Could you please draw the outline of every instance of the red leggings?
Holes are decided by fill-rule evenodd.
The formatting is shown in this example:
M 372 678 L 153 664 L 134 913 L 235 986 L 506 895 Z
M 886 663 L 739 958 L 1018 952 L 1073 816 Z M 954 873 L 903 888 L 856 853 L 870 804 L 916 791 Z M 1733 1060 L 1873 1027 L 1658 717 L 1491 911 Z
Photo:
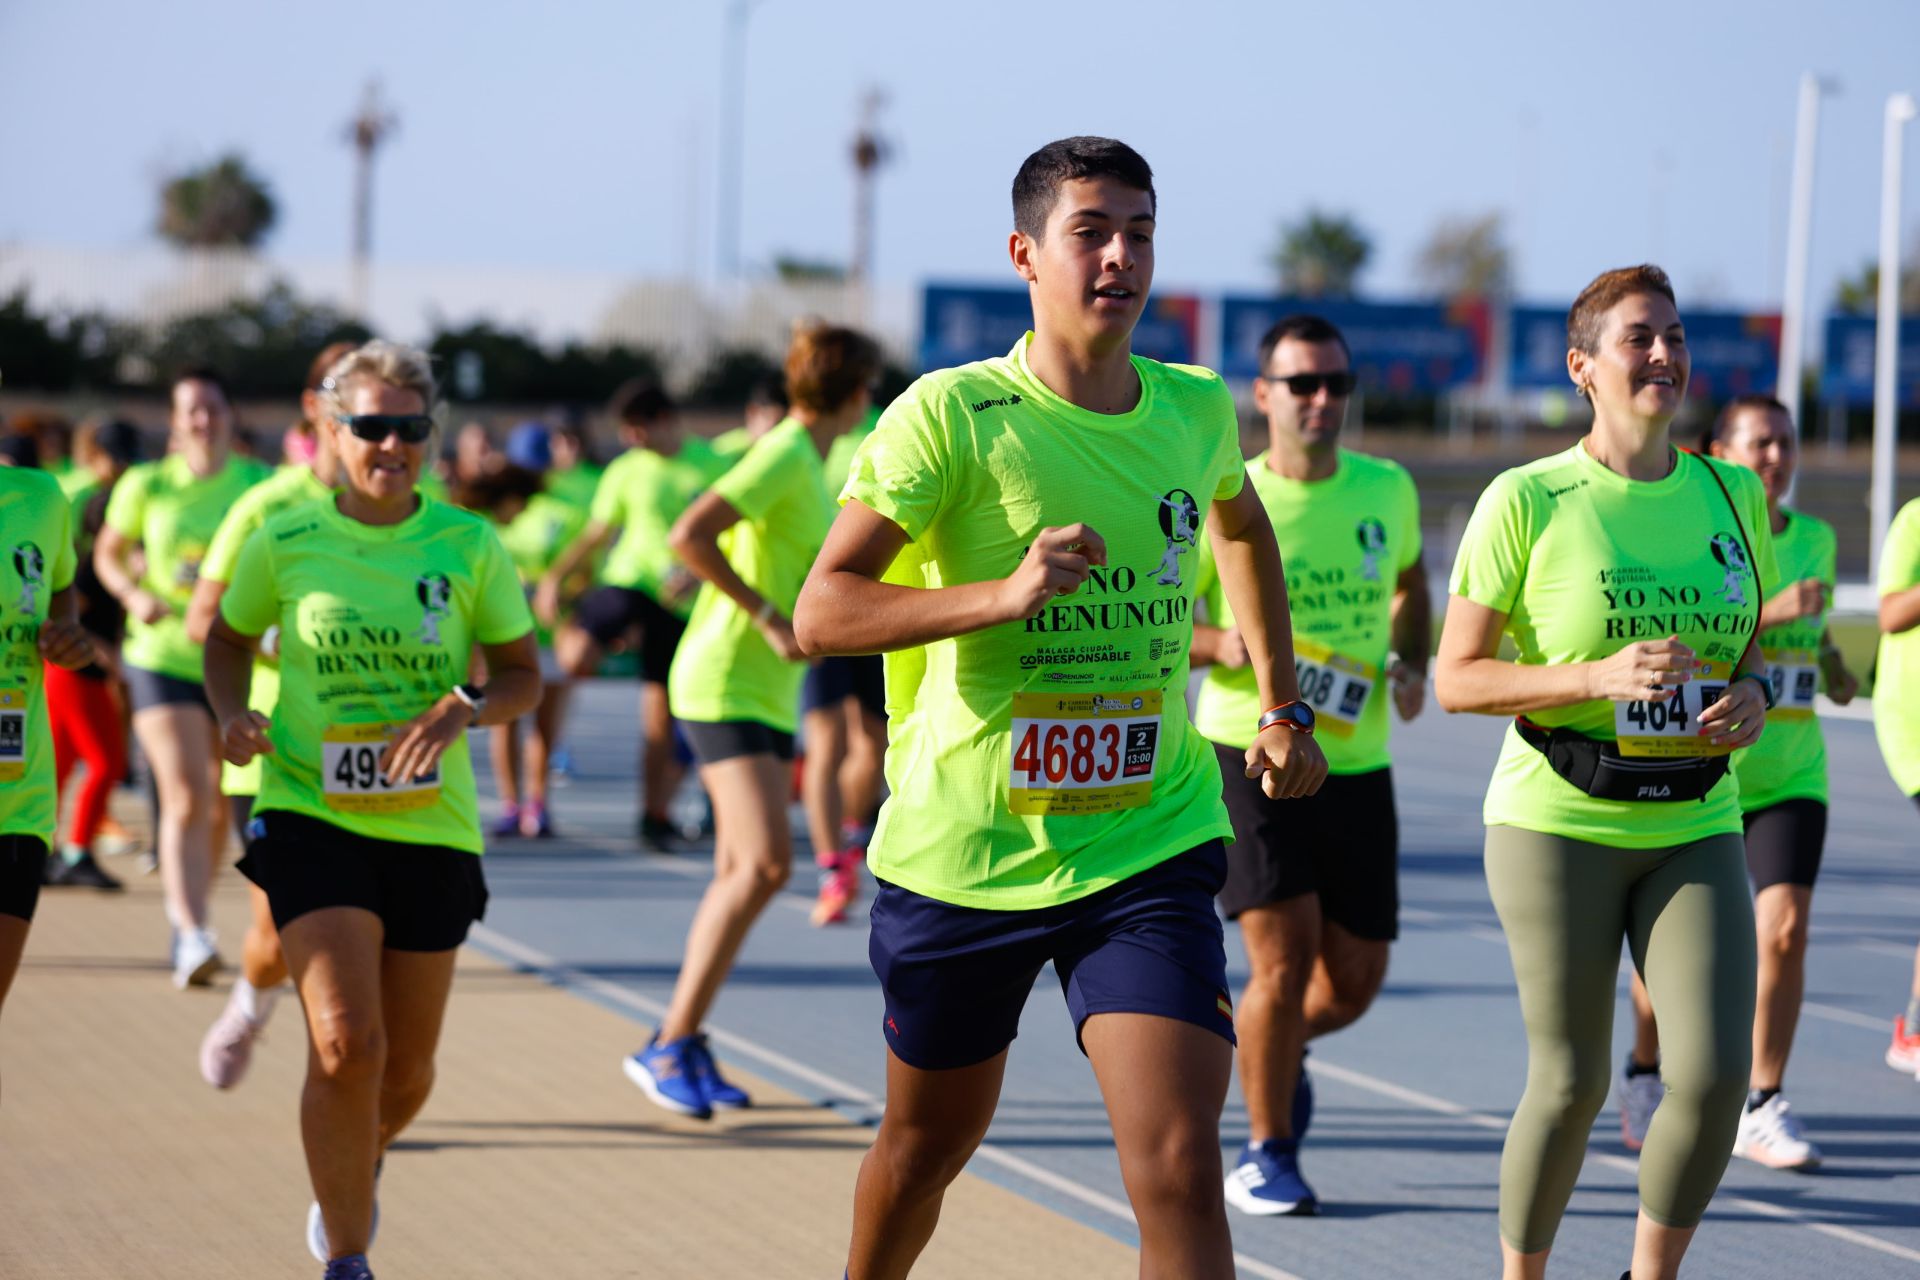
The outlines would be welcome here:
M 90 848 L 107 807 L 111 791 L 127 768 L 127 748 L 121 716 L 107 681 L 91 679 L 49 664 L 44 667 L 46 692 L 54 743 L 58 788 L 63 795 L 77 759 L 85 763 L 85 774 L 68 820 L 67 843 Z

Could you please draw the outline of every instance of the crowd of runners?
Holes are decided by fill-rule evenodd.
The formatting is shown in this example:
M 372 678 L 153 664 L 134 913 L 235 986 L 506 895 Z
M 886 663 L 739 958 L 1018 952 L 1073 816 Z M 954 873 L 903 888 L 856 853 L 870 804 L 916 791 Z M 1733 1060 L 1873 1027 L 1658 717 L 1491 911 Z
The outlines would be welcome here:
M 1385 982 L 1399 918 L 1391 723 L 1439 706 L 1511 721 L 1485 797 L 1485 877 L 1512 955 L 1530 1059 L 1500 1164 L 1499 1231 L 1506 1280 L 1542 1276 L 1596 1117 L 1611 1092 L 1641 1173 L 1631 1280 L 1673 1277 L 1731 1156 L 1805 1170 L 1822 1156 L 1785 1092 L 1829 800 L 1816 694 L 1844 704 L 1861 689 L 1825 624 L 1836 578 L 1834 529 L 1789 505 L 1798 430 L 1777 400 L 1740 396 L 1695 441 L 1674 438 L 1690 362 L 1672 286 L 1656 266 L 1603 271 L 1568 313 L 1567 371 L 1593 422 L 1574 446 L 1493 478 L 1460 542 L 1436 650 L 1417 487 L 1402 466 L 1340 445 L 1356 374 L 1345 336 L 1322 317 L 1293 315 L 1266 333 L 1251 397 L 1267 446 L 1247 460 L 1233 393 L 1216 373 L 1133 356 L 1129 341 L 1153 282 L 1157 204 L 1148 163 L 1121 142 L 1080 136 L 1035 151 L 1014 178 L 1009 258 L 1031 295 L 1034 328 L 1005 356 L 928 374 L 879 411 L 880 348 L 854 329 L 806 323 L 736 432 L 695 435 L 660 386 L 632 383 L 609 406 L 625 452 L 601 470 L 578 424 L 527 422 L 496 451 L 483 430 L 462 430 L 442 479 L 439 388 L 424 352 L 379 339 L 318 353 L 278 472 L 234 452 L 234 410 L 217 370 L 178 373 L 165 452 L 148 461 L 131 425 L 96 423 L 70 451 L 54 431 L 8 436 L 0 496 L 0 1000 L 15 977 L 42 885 L 112 892 L 106 805 L 135 741 L 151 780 L 174 985 L 207 986 L 226 964 L 207 916 L 231 834 L 253 906 L 231 993 L 199 1049 L 206 1082 L 233 1089 L 289 980 L 311 1045 L 299 1116 L 313 1195 L 305 1242 L 332 1280 L 370 1276 L 383 1153 L 426 1103 L 457 950 L 486 907 L 485 840 L 551 837 L 570 690 L 624 653 L 639 673 L 637 842 L 659 854 L 712 834 L 713 876 L 693 915 L 669 1009 L 622 1069 L 655 1105 L 688 1117 L 752 1104 L 722 1073 L 704 1029 L 745 938 L 792 873 L 796 795 L 820 875 L 814 923 L 835 926 L 871 891 L 869 954 L 885 1000 L 886 1111 L 852 1192 L 849 1278 L 904 1277 L 936 1228 L 944 1192 L 986 1134 L 1027 993 L 1050 962 L 1099 1085 L 1140 1235 L 1143 1276 L 1230 1277 L 1229 1216 L 1316 1213 L 1302 1158 L 1313 1116 L 1310 1042 L 1361 1019 Z M 1882 557 L 1874 719 L 1889 772 L 1920 801 L 1920 502 L 1898 514 Z M 1920 1076 L 1920 954 L 1893 1028 L 1888 1065 Z M 1622 941 L 1634 966 L 1634 1048 L 1616 1076 L 1609 1046 Z M 1225 1166 L 1220 1122 L 1236 1058 L 1249 1129 Z M 483 816 L 468 736 L 485 726 L 501 809 Z M 1250 971 L 1237 999 L 1228 981 L 1222 916 L 1241 930 Z

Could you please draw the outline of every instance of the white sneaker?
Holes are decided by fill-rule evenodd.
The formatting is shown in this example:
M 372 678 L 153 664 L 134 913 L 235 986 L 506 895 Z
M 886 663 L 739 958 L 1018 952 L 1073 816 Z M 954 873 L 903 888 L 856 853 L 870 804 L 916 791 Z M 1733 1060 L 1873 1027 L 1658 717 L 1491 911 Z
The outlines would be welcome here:
M 177 988 L 184 989 L 190 986 L 206 986 L 223 965 L 214 943 L 214 933 L 208 929 L 187 927 L 177 932 L 174 949 L 173 982 Z
M 1626 1074 L 1623 1069 L 1618 1086 L 1622 1141 L 1628 1150 L 1637 1152 L 1642 1148 L 1653 1115 L 1665 1095 L 1665 1087 L 1658 1073 Z
M 1802 1124 L 1793 1114 L 1785 1098 L 1777 1093 L 1758 1108 L 1743 1111 L 1737 1132 L 1733 1154 L 1773 1169 L 1803 1170 L 1818 1167 L 1822 1158 L 1818 1147 L 1806 1138 Z
M 311 1203 L 307 1220 L 307 1243 L 311 1256 L 324 1265 L 332 1260 L 321 1209 L 317 1202 Z M 369 1251 L 377 1234 L 380 1223 L 380 1211 L 378 1197 L 378 1182 L 381 1167 L 377 1166 L 375 1174 L 376 1180 L 375 1196 L 368 1237 Z
M 265 1025 L 248 1016 L 235 999 L 231 998 L 204 1038 L 200 1050 L 200 1069 L 206 1082 L 219 1090 L 231 1088 L 240 1082 L 249 1066 L 253 1044 Z

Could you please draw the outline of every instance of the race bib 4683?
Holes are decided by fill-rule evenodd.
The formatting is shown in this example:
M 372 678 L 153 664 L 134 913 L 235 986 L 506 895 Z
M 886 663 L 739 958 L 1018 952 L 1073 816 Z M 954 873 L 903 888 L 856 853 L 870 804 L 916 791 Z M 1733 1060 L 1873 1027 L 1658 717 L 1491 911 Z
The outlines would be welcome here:
M 438 768 L 422 777 L 390 783 L 380 768 L 381 757 L 401 725 L 381 723 L 337 725 L 326 730 L 323 742 L 322 779 L 326 804 L 335 810 L 366 814 L 392 814 L 432 807 L 440 797 Z
M 1012 813 L 1025 816 L 1086 815 L 1145 806 L 1150 801 L 1161 727 L 1162 694 L 1161 690 L 1115 693 L 1015 693 L 1010 727 L 1012 739 L 1009 804 Z

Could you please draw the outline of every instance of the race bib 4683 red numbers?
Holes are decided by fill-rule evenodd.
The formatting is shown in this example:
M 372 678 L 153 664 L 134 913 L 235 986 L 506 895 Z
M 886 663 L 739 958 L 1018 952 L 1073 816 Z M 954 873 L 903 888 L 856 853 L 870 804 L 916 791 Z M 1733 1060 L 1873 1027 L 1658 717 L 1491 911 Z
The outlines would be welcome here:
M 1009 805 L 1012 812 L 1022 816 L 1089 815 L 1145 806 L 1150 801 L 1160 735 L 1162 695 L 1161 690 L 1115 693 L 1015 693 L 1010 727 L 1012 740 Z

